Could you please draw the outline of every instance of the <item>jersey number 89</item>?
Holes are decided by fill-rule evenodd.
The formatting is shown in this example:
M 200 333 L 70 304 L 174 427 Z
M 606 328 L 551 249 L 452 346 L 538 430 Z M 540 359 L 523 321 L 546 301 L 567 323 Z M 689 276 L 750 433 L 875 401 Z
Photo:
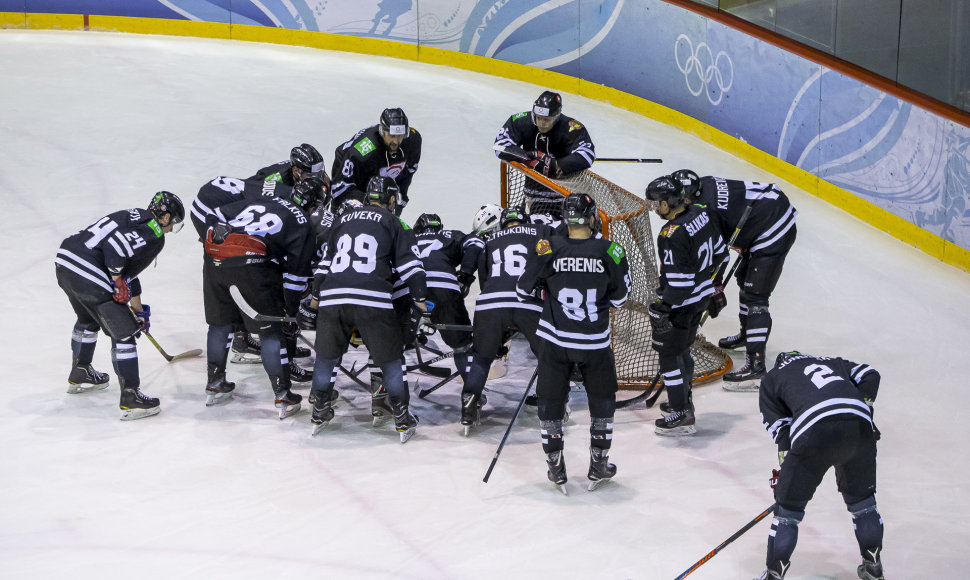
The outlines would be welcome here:
M 377 259 L 376 252 L 378 244 L 376 239 L 368 234 L 358 234 L 352 238 L 349 234 L 343 234 L 337 239 L 335 254 L 331 262 L 330 272 L 342 272 L 352 266 L 355 271 L 365 274 L 373 272 L 376 268 Z M 351 251 L 356 258 L 351 255 Z

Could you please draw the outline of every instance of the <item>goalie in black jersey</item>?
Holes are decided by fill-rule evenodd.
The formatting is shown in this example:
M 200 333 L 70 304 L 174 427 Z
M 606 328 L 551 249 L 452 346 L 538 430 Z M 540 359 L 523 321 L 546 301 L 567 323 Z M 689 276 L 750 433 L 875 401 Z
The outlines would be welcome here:
M 295 317 L 310 276 L 315 248 L 313 233 L 305 210 L 314 204 L 323 187 L 323 181 L 311 177 L 290 189 L 289 199 L 273 196 L 235 202 L 221 207 L 217 214 L 209 217 L 205 245 L 207 269 L 203 287 L 206 319 L 209 326 L 207 345 L 208 359 L 207 406 L 228 401 L 235 385 L 225 379 L 230 337 L 234 327 L 243 326 L 251 333 L 259 335 L 262 364 L 269 378 L 281 420 L 299 411 L 302 396 L 291 392 L 291 376 L 288 355 L 299 331 L 296 323 L 276 321 L 257 321 L 245 313 L 248 308 L 268 317 Z M 238 296 L 232 295 L 235 286 Z
M 539 173 L 554 179 L 566 177 L 590 168 L 595 160 L 595 149 L 591 138 L 585 126 L 577 120 L 562 114 L 562 100 L 560 94 L 545 90 L 535 101 L 531 110 L 512 115 L 504 124 L 494 141 L 495 154 L 502 160 L 522 163 Z M 530 215 L 558 214 L 562 196 L 532 179 L 528 179 L 525 186 L 529 204 L 526 209 Z
M 419 132 L 410 125 L 407 117 L 401 108 L 388 108 L 382 112 L 379 123 L 361 130 L 349 140 L 336 148 L 332 170 L 333 181 L 332 186 L 333 198 L 337 204 L 349 198 L 365 201 L 365 192 L 371 178 L 375 176 L 387 177 L 393 180 L 399 190 L 393 212 L 399 217 L 409 200 L 408 193 L 413 177 L 417 170 L 421 155 L 422 138 Z
M 68 393 L 73 394 L 106 389 L 109 381 L 108 375 L 94 370 L 92 363 L 99 330 L 104 331 L 112 340 L 112 363 L 119 380 L 121 420 L 129 420 L 155 415 L 160 411 L 159 399 L 146 396 L 139 389 L 140 384 L 136 337 L 149 329 L 151 310 L 148 304 L 142 303 L 139 274 L 158 257 L 165 244 L 164 234 L 180 230 L 185 216 L 185 210 L 180 199 L 173 193 L 163 191 L 155 194 L 147 209 L 134 208 L 111 213 L 63 241 L 55 259 L 55 271 L 58 284 L 66 294 L 77 318 L 72 335 L 72 367 L 68 379 Z
M 335 417 L 331 402 L 332 374 L 349 345 L 352 333 L 357 329 L 374 363 L 380 366 L 397 430 L 403 444 L 414 434 L 418 419 L 409 410 L 410 394 L 403 376 L 403 339 L 401 326 L 392 303 L 392 276 L 395 272 L 407 285 L 416 308 L 425 312 L 426 280 L 424 269 L 411 244 L 411 236 L 405 232 L 405 226 L 393 212 L 399 191 L 392 179 L 378 176 L 371 179 L 367 187 L 368 205 L 342 213 L 333 225 L 323 258 L 315 271 L 313 295 L 318 302 L 316 341 L 317 356 L 313 380 L 312 434 L 316 434 Z
M 610 344 L 610 308 L 619 308 L 626 301 L 630 287 L 629 269 L 624 247 L 607 239 L 594 237 L 598 216 L 595 201 L 588 194 L 573 194 L 563 199 L 562 214 L 568 229 L 568 237 L 556 236 L 539 240 L 517 285 L 517 294 L 524 300 L 541 295 L 543 307 L 536 333 L 539 338 L 537 396 L 543 451 L 547 454 L 548 478 L 561 487 L 567 480 L 563 454 L 563 420 L 572 366 L 577 366 L 587 393 L 591 419 L 590 442 L 589 490 L 595 489 L 615 476 L 616 466 L 608 462 L 616 403 L 617 379 L 613 354 Z
M 796 211 L 783 191 L 776 184 L 723 179 L 719 177 L 699 177 L 694 171 L 684 169 L 670 175 L 685 187 L 688 201 L 705 208 L 718 224 L 723 235 L 729 236 L 740 227 L 733 245 L 740 253 L 739 263 L 735 277 L 739 288 L 739 309 L 740 330 L 738 334 L 720 339 L 717 345 L 726 349 L 746 348 L 746 361 L 742 368 L 723 376 L 724 388 L 731 391 L 756 391 L 761 377 L 765 371 L 766 343 L 772 327 L 772 319 L 769 312 L 769 299 L 780 277 L 785 260 L 796 238 Z
M 473 324 L 473 352 L 463 387 L 461 416 L 462 434 L 468 437 L 472 426 L 479 424 L 481 408 L 486 402 L 483 392 L 491 363 L 496 357 L 512 332 L 516 331 L 527 339 L 533 354 L 538 354 L 538 341 L 536 331 L 542 306 L 539 300 L 531 296 L 522 301 L 516 298 L 516 282 L 525 270 L 528 253 L 538 241 L 549 236 L 553 230 L 541 224 L 529 224 L 523 209 L 508 208 L 502 211 L 498 230 L 486 234 L 484 250 L 479 261 L 478 275 L 481 293 L 477 296 Z M 475 221 L 494 225 L 493 207 L 483 206 Z
M 708 214 L 698 207 L 685 203 L 685 191 L 681 184 L 666 176 L 651 181 L 646 190 L 646 199 L 657 203 L 656 213 L 667 221 L 657 237 L 657 254 L 660 260 L 659 283 L 656 300 L 648 306 L 652 329 L 652 347 L 658 352 L 660 368 L 668 395 L 668 403 L 660 405 L 665 417 L 656 420 L 656 434 L 661 435 L 688 435 L 696 432 L 694 410 L 691 392 L 694 364 L 690 351 L 697 334 L 702 315 L 708 308 L 719 280 L 713 280 L 714 274 L 728 258 L 728 252 L 720 232 Z
M 254 202 L 272 197 L 290 199 L 293 194 L 293 187 L 285 184 L 285 180 L 263 180 L 254 178 L 242 179 L 226 176 L 218 176 L 201 187 L 191 206 L 191 221 L 198 234 L 200 241 L 204 243 L 211 223 L 228 221 L 232 216 L 226 216 L 223 211 L 224 207 L 244 200 Z M 243 327 L 235 328 L 231 345 L 232 363 L 261 363 L 261 346 L 259 340 Z M 288 341 L 285 346 L 290 354 L 289 361 L 291 380 L 295 382 L 310 382 L 312 373 L 298 366 L 295 359 L 310 357 L 309 349 L 297 346 L 295 341 Z M 326 186 L 323 181 L 313 177 L 314 188 L 320 183 L 320 193 L 312 196 L 315 203 L 326 203 L 329 199 Z M 212 260 L 204 260 L 203 269 L 203 286 L 212 269 Z M 300 184 L 311 178 L 304 175 Z
M 874 425 L 872 408 L 878 392 L 881 375 L 872 367 L 840 358 L 820 357 L 794 352 L 778 354 L 773 369 L 767 372 L 761 381 L 759 400 L 762 422 L 777 444 L 781 469 L 773 471 L 772 483 L 776 505 L 767 547 L 765 579 L 776 580 L 783 578 L 788 570 L 797 539 L 797 527 L 805 514 L 805 509 L 828 470 L 834 466 L 838 488 L 852 517 L 854 530 L 862 558 L 856 574 L 864 580 L 881 580 L 883 576 L 881 557 L 884 524 L 876 506 L 876 442 L 879 434 Z

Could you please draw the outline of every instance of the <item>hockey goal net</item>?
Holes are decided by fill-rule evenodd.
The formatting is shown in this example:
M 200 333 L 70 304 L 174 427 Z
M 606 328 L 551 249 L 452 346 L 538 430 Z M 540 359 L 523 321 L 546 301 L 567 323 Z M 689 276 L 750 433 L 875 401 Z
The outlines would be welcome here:
M 603 235 L 623 246 L 626 251 L 632 280 L 629 298 L 622 308 L 611 310 L 611 336 L 618 380 L 621 388 L 642 389 L 650 385 L 659 372 L 659 359 L 651 344 L 651 328 L 647 306 L 655 300 L 658 283 L 658 272 L 654 241 L 650 220 L 652 204 L 589 170 L 560 180 L 549 179 L 516 162 L 501 161 L 501 201 L 503 207 L 527 206 L 531 214 L 560 214 L 561 197 L 575 193 L 587 193 L 596 201 L 602 224 Z M 691 349 L 695 364 L 694 383 L 700 383 L 714 379 L 731 368 L 732 362 L 729 356 L 699 333 Z M 530 190 L 542 190 L 543 198 L 528 194 Z

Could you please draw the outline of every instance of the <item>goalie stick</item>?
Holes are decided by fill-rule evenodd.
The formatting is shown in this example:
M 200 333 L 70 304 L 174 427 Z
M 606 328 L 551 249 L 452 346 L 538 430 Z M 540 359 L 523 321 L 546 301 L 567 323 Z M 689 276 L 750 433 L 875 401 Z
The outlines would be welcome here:
M 714 549 L 703 557 L 697 562 L 680 575 L 675 578 L 675 580 L 681 580 L 690 574 L 709 560 L 729 544 L 737 539 L 774 510 L 777 504 L 773 504 Z
M 655 164 L 663 163 L 663 160 L 659 158 L 601 158 L 597 157 L 594 162 L 606 162 L 629 163 L 657 163 Z
M 141 331 L 168 362 L 173 362 L 199 356 L 203 353 L 202 349 L 194 349 L 174 355 L 169 355 L 147 330 Z

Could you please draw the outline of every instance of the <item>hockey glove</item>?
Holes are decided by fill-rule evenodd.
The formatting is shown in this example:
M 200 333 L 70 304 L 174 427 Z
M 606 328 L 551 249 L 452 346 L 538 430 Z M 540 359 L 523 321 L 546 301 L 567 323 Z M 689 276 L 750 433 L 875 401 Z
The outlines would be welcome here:
M 460 272 L 457 277 L 459 284 L 459 290 L 462 298 L 466 298 L 469 293 L 471 285 L 475 280 L 475 275 L 470 273 L 464 272 Z
M 534 159 L 525 164 L 534 170 L 548 177 L 559 177 L 561 173 L 557 160 L 552 156 L 542 152 L 532 152 L 530 156 L 534 155 Z
M 150 320 L 151 312 L 149 304 L 142 304 L 143 311 L 133 311 L 139 323 L 140 327 L 140 332 L 147 332 L 150 328 Z
M 769 486 L 773 489 L 777 486 L 780 472 L 778 469 L 772 469 L 772 476 L 769 480 Z
M 300 328 L 304 330 L 315 330 L 318 313 L 318 309 L 311 306 L 311 298 L 308 297 L 300 303 L 297 317 L 299 322 Z
M 112 297 L 114 301 L 120 304 L 127 304 L 131 297 L 131 292 L 129 286 L 129 281 L 127 278 L 122 276 L 115 280 L 113 282 L 115 288 Z
M 708 312 L 711 318 L 716 318 L 719 314 L 727 305 L 727 300 L 723 291 L 723 285 L 716 285 L 714 294 L 710 297 L 712 298 L 708 307 Z
M 300 328 L 298 322 L 283 322 L 281 329 L 282 334 L 285 340 L 290 341 L 295 341 L 300 334 Z
M 669 315 L 671 310 L 670 306 L 658 299 L 649 305 L 648 310 L 653 331 L 654 336 L 662 335 L 668 333 L 672 328 L 672 323 L 670 322 Z

